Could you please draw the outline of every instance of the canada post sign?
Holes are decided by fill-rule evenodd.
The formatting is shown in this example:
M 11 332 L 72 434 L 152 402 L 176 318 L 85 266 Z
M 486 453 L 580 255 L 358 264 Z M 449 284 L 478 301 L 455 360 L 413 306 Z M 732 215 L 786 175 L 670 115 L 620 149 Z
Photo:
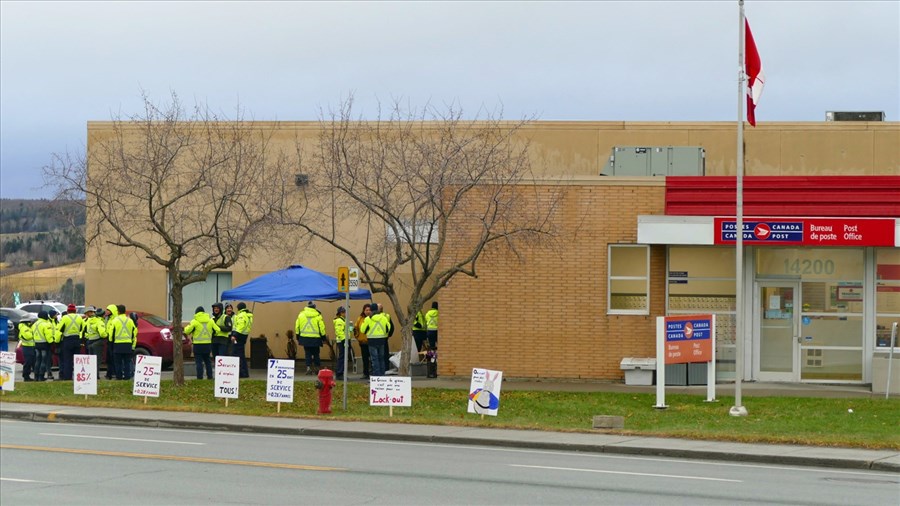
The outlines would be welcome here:
M 688 316 L 674 316 L 665 318 L 665 363 L 670 364 L 704 362 L 710 362 L 712 358 L 712 315 L 690 315 Z
M 757 245 L 852 246 L 895 246 L 895 219 L 861 218 L 746 218 L 743 222 L 743 241 Z M 715 218 L 714 244 L 734 244 L 737 237 L 736 219 L 730 218 Z

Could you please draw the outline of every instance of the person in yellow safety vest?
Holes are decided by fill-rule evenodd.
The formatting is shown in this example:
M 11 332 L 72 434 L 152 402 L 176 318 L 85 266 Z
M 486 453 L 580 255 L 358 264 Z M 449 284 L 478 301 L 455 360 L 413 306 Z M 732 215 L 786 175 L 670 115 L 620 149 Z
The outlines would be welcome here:
M 321 365 L 320 352 L 320 348 L 324 343 L 326 335 L 324 321 L 314 302 L 310 301 L 307 305 L 298 315 L 295 325 L 295 332 L 297 341 L 304 349 L 305 353 L 306 375 L 312 375 L 317 374 Z
M 345 317 L 346 311 L 344 307 L 340 306 L 337 310 L 336 316 L 333 321 L 333 325 L 335 332 L 335 340 L 338 350 L 338 355 L 337 362 L 335 366 L 335 380 L 343 380 L 344 376 L 344 366 L 346 353 L 345 349 L 346 341 L 346 337 L 347 330 Z
M 387 339 L 391 329 L 391 323 L 389 317 L 385 314 L 379 312 L 378 304 L 372 303 L 370 307 L 373 314 L 365 319 L 360 330 L 367 335 L 371 362 L 371 366 L 370 371 L 373 376 L 384 376 L 385 370 L 385 364 L 387 353 Z
M 195 358 L 196 377 L 199 380 L 203 379 L 203 372 L 204 366 L 206 371 L 207 379 L 213 379 L 211 353 L 213 335 L 220 331 L 220 327 L 214 322 L 209 314 L 205 312 L 203 307 L 201 306 L 196 308 L 194 317 L 189 324 L 184 330 L 185 335 L 190 335 L 193 345 L 193 351 Z
M 110 331 L 110 325 L 118 315 L 117 305 L 111 304 L 107 306 L 105 313 L 105 324 L 107 331 L 106 356 L 106 364 L 107 366 L 106 379 L 113 379 L 117 377 L 114 350 L 114 338 Z
M 35 351 L 36 359 L 34 372 L 36 381 L 45 381 L 48 373 L 52 364 L 50 350 L 50 345 L 55 341 L 55 322 L 51 321 L 48 311 L 40 311 L 38 315 L 38 320 L 32 325 L 32 334 L 35 344 Z
M 96 356 L 98 368 L 101 360 L 101 355 L 104 349 L 104 342 L 107 335 L 106 326 L 102 318 L 96 314 L 96 308 L 88 305 L 85 309 L 85 315 L 86 319 L 83 328 L 82 336 L 86 343 L 87 353 Z
M 35 343 L 32 330 L 32 326 L 25 322 L 20 322 L 18 326 L 18 347 L 22 347 L 24 361 L 23 368 L 23 377 L 24 381 L 29 382 L 34 381 L 32 375 L 34 371 L 35 361 Z
M 214 335 L 212 339 L 211 354 L 214 365 L 217 356 L 231 356 L 231 332 L 233 325 L 232 313 L 227 311 L 223 311 L 223 303 L 214 303 L 212 306 L 212 317 L 219 329 Z M 232 307 L 229 303 L 228 308 Z
M 244 301 L 237 304 L 238 313 L 233 318 L 232 342 L 234 346 L 233 355 L 239 357 L 239 378 L 245 378 L 249 377 L 249 373 L 246 360 L 246 344 L 253 326 L 253 314 L 246 307 Z
M 363 375 L 361 379 L 368 380 L 370 376 L 370 369 L 371 361 L 368 343 L 368 339 L 366 334 L 361 332 L 361 328 L 366 318 L 372 314 L 371 309 L 369 304 L 364 304 L 360 314 L 355 323 L 353 330 L 354 336 L 357 340 L 360 349 L 361 359 L 363 367 Z
M 417 351 L 422 352 L 426 336 L 426 323 L 424 315 L 421 310 L 416 313 L 413 325 L 413 337 L 416 345 Z
M 60 380 L 69 381 L 73 380 L 74 360 L 74 355 L 80 351 L 81 343 L 81 337 L 84 325 L 82 317 L 76 313 L 76 306 L 70 303 L 67 308 L 67 313 L 63 315 L 57 325 L 57 329 L 61 337 L 60 352 Z
M 387 317 L 389 323 L 387 339 L 384 342 L 384 370 L 387 371 L 391 370 L 391 365 L 390 358 L 391 354 L 390 349 L 390 343 L 389 338 L 393 336 L 394 332 L 394 327 L 391 315 L 384 310 L 383 304 L 377 304 L 378 311 L 377 312 Z
M 113 318 L 111 318 L 107 328 L 109 338 L 113 340 L 113 350 L 116 375 L 116 379 L 122 380 L 129 379 L 131 368 L 131 362 L 136 344 L 136 337 L 137 329 L 135 323 L 126 313 L 126 307 L 122 304 L 115 306 L 118 314 Z
M 59 365 L 59 357 L 61 349 L 61 334 L 58 328 L 58 324 L 60 319 L 59 313 L 54 309 L 50 309 L 48 312 L 48 319 L 53 325 L 53 336 L 50 342 L 50 355 L 49 364 L 46 371 L 48 379 L 52 381 L 54 380 L 52 369 L 53 358 L 56 357 L 57 361 L 57 365 Z
M 427 337 L 430 350 L 437 350 L 438 334 L 438 302 L 434 301 L 430 310 L 425 314 L 427 329 Z

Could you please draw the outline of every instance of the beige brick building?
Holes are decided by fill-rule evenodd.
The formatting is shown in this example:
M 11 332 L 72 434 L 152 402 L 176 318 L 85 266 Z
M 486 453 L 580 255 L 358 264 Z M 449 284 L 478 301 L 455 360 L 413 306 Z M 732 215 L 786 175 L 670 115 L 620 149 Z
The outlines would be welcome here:
M 522 260 L 493 249 L 479 262 L 477 278 L 455 277 L 441 293 L 440 374 L 467 377 L 473 367 L 502 370 L 507 377 L 620 380 L 622 357 L 654 357 L 656 316 L 712 310 L 720 315 L 720 378 L 734 376 L 734 247 L 715 240 L 714 219 L 729 213 L 708 213 L 709 207 L 693 209 L 687 218 L 678 213 L 676 179 L 681 184 L 736 175 L 736 129 L 734 123 L 535 122 L 520 132 L 531 143 L 530 156 L 539 187 L 561 195 L 555 218 L 560 240 L 554 247 L 529 249 Z M 745 174 L 784 190 L 794 188 L 797 177 L 816 180 L 798 199 L 818 195 L 824 199 L 815 214 L 801 213 L 796 203 L 746 216 L 772 220 L 827 216 L 847 226 L 875 224 L 882 231 L 890 228 L 891 240 L 814 247 L 789 243 L 779 247 L 747 243 L 745 269 L 747 314 L 745 378 L 765 380 L 871 382 L 872 358 L 885 351 L 883 326 L 900 317 L 900 275 L 893 277 L 894 265 L 900 265 L 897 199 L 890 200 L 891 191 L 900 196 L 900 122 L 821 123 L 767 123 L 745 131 Z M 168 314 L 166 280 L 160 268 L 107 248 L 89 248 L 86 275 L 87 303 L 98 304 L 115 300 L 162 315 Z M 653 147 L 684 146 L 704 148 L 704 173 L 691 178 L 604 176 L 615 147 Z M 307 250 L 288 260 L 260 254 L 228 272 L 218 273 L 215 287 L 197 287 L 197 293 L 217 293 L 294 262 L 330 273 L 347 261 L 328 249 Z M 268 335 L 274 356 L 283 356 L 283 332 L 291 327 L 301 304 L 256 305 L 256 332 Z M 318 125 L 310 122 L 260 123 L 259 128 L 277 128 L 279 143 L 312 138 Z M 621 255 L 621 268 L 630 272 L 629 259 L 637 259 L 639 274 L 618 275 L 608 256 Z M 852 199 L 873 202 L 866 212 L 843 212 Z M 793 263 L 832 266 L 819 272 L 791 271 Z M 697 199 L 722 198 L 721 190 L 692 189 Z M 116 279 L 129 279 L 142 289 L 122 293 Z M 689 231 L 684 241 L 672 239 L 658 230 Z M 102 134 L 108 123 L 88 123 L 89 136 Z M 845 339 L 811 329 L 841 327 Z M 764 188 L 752 191 L 763 203 L 771 193 Z M 864 195 L 859 188 L 873 186 L 884 191 Z M 453 230 L 448 231 L 448 247 L 454 247 Z M 786 272 L 766 270 L 784 264 Z M 333 314 L 333 308 L 325 304 L 324 314 Z M 646 217 L 649 229 L 638 223 Z

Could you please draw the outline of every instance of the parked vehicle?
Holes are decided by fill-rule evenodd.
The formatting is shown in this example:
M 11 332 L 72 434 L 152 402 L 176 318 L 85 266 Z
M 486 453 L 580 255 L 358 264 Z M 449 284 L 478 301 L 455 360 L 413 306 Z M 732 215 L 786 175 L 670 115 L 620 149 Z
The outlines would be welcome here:
M 9 340 L 18 340 L 18 327 L 19 323 L 24 322 L 30 324 L 36 320 L 36 316 L 26 311 L 14 308 L 0 308 L 0 314 L 8 319 L 9 323 Z
M 15 307 L 33 314 L 33 318 L 37 320 L 37 314 L 41 311 L 47 311 L 54 310 L 61 315 L 67 313 L 67 305 L 60 302 L 51 300 L 44 301 L 42 300 L 32 300 L 20 304 Z
M 137 322 L 138 332 L 135 353 L 141 355 L 162 356 L 163 369 L 171 366 L 174 360 L 171 322 L 159 316 L 150 313 L 140 312 L 135 312 L 137 316 Z M 192 342 L 186 337 L 182 337 L 182 346 L 183 356 L 186 360 L 192 356 Z M 17 349 L 17 362 L 24 363 L 24 359 L 21 349 Z M 105 365 L 106 355 L 104 351 L 101 355 L 101 365 Z M 54 355 L 54 366 L 57 359 Z
M 137 354 L 149 355 L 162 357 L 163 368 L 169 368 L 174 361 L 172 334 L 172 323 L 164 318 L 150 313 L 136 312 L 138 319 L 138 332 L 137 345 L 135 350 Z M 192 356 L 192 344 L 189 338 L 182 336 L 182 355 L 185 360 Z

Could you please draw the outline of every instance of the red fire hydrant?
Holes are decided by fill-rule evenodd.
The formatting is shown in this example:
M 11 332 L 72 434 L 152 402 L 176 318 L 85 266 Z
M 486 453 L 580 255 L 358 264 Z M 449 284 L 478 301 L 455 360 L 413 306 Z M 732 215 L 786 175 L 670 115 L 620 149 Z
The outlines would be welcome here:
M 335 385 L 334 374 L 330 369 L 324 368 L 319 371 L 316 383 L 316 387 L 319 391 L 319 403 L 318 414 L 327 414 L 331 413 L 332 394 L 332 390 Z

